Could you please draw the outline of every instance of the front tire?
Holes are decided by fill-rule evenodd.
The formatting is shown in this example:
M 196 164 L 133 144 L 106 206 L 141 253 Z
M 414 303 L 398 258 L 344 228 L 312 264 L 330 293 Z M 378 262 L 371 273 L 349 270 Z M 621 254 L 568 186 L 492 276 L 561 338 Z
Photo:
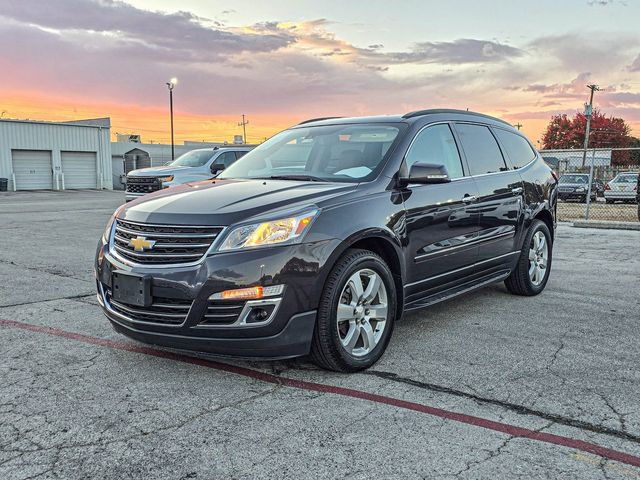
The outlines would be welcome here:
M 320 301 L 311 349 L 311 358 L 318 366 L 330 370 L 342 372 L 353 372 L 365 369 L 374 364 L 383 354 L 391 337 L 396 315 L 397 294 L 392 273 L 383 259 L 371 251 L 359 249 L 349 249 L 337 262 L 327 279 Z
M 525 239 L 516 267 L 505 281 L 505 285 L 510 292 L 517 295 L 530 296 L 537 295 L 543 291 L 548 280 L 552 261 L 552 239 L 551 234 L 546 224 L 539 220 L 534 220 L 531 225 Z

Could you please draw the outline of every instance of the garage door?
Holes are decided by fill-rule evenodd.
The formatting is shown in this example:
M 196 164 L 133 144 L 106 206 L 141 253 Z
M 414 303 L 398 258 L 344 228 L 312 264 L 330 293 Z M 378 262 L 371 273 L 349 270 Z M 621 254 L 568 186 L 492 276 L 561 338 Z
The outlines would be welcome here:
M 64 176 L 64 185 L 65 189 L 97 189 L 97 183 L 96 158 L 96 152 L 61 152 L 62 171 Z
M 46 151 L 12 150 L 12 160 L 13 172 L 15 176 L 15 189 L 20 190 L 53 189 L 53 181 L 51 151 Z

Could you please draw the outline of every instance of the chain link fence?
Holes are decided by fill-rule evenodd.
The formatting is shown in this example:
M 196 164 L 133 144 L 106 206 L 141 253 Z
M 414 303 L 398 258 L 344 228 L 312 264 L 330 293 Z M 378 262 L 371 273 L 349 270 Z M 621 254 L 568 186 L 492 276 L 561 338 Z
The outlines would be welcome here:
M 540 152 L 544 159 L 559 175 L 558 193 L 559 197 L 557 212 L 558 220 L 564 221 L 585 220 L 596 220 L 638 222 L 640 217 L 638 202 L 638 173 L 640 169 L 640 148 L 597 148 L 588 150 L 585 157 L 584 150 L 544 150 Z

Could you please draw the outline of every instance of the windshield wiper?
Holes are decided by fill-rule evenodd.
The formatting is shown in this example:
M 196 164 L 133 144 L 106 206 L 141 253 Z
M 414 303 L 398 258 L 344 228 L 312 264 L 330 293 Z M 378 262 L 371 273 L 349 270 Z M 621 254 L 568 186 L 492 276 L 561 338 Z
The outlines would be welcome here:
M 292 174 L 288 175 L 273 175 L 269 177 L 269 179 L 280 180 L 290 180 L 307 181 L 311 181 L 324 182 L 325 180 L 319 177 L 303 174 Z

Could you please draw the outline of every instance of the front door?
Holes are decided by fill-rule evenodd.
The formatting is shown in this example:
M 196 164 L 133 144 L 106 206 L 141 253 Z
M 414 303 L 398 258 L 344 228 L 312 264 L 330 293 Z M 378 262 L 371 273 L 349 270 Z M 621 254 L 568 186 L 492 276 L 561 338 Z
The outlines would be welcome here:
M 424 185 L 409 184 L 403 195 L 406 213 L 407 249 L 407 277 L 406 294 L 409 295 L 436 289 L 468 274 L 470 269 L 477 260 L 478 251 L 477 240 L 479 225 L 477 216 L 473 213 L 474 207 L 473 200 L 477 197 L 478 193 L 475 183 L 465 172 L 453 134 L 449 125 L 445 123 L 428 126 L 419 132 L 410 147 L 405 157 L 408 172 L 412 164 L 419 162 L 445 165 L 452 181 L 448 183 Z
M 489 268 L 493 264 L 511 263 L 516 254 L 518 237 L 522 224 L 524 204 L 524 192 L 522 180 L 518 172 L 508 168 L 502 153 L 494 136 L 487 126 L 475 124 L 459 123 L 456 126 L 471 174 L 478 188 L 478 200 L 475 206 L 479 221 L 478 243 L 479 247 L 478 260 L 482 269 L 485 262 Z

